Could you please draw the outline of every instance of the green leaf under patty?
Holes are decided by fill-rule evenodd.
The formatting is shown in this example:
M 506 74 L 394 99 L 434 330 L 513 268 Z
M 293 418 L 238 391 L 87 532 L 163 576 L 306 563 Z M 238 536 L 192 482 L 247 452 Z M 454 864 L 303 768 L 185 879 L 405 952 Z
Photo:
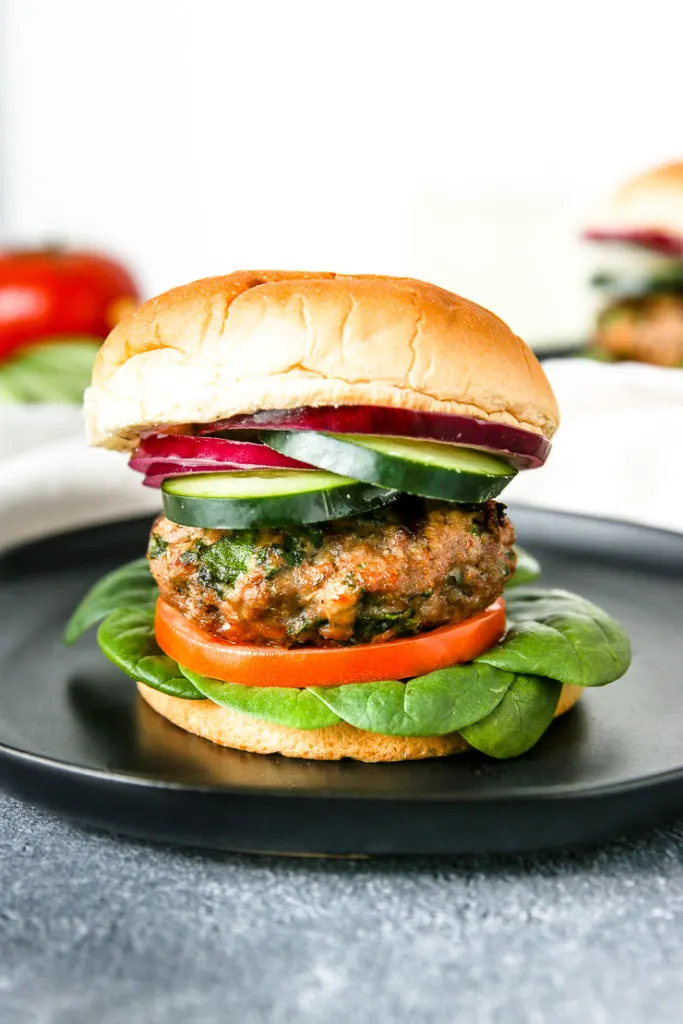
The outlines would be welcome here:
M 461 734 L 470 745 L 481 752 L 496 758 L 503 759 L 519 756 L 535 745 L 552 722 L 562 689 L 562 685 L 553 680 L 523 675 L 517 675 L 501 701 L 488 716 L 461 730 Z
M 111 612 L 100 625 L 97 636 L 99 646 L 105 655 L 118 667 L 134 680 L 141 682 L 171 696 L 187 699 L 203 699 L 203 695 L 179 670 L 177 663 L 161 651 L 156 642 L 154 631 L 154 606 L 135 609 L 121 609 Z
M 481 656 L 478 661 L 504 670 L 553 678 L 564 684 L 586 686 L 604 685 L 622 676 L 629 666 L 631 658 L 629 638 L 619 624 L 600 608 L 583 598 L 562 590 L 529 589 L 514 592 L 506 598 L 508 619 L 512 626 L 503 641 Z
M 513 674 L 473 663 L 437 671 L 405 682 L 391 681 L 343 685 L 336 687 L 313 687 L 310 691 L 345 721 L 358 728 L 387 735 L 406 736 L 444 735 L 456 731 L 488 715 L 502 699 L 515 678 Z
M 519 545 L 515 545 L 515 549 L 517 556 L 517 565 L 514 573 L 505 586 L 506 591 L 518 586 L 529 584 L 539 578 L 541 574 L 541 568 L 539 562 L 527 551 Z
M 147 605 L 153 605 L 158 596 L 158 587 L 149 569 L 149 565 L 146 558 L 140 558 L 113 571 L 98 581 L 86 594 L 77 607 L 67 624 L 64 636 L 65 643 L 72 644 L 89 628 L 99 622 L 112 611 L 123 608 L 137 608 Z
M 327 707 L 309 689 L 258 687 L 223 682 L 195 674 L 183 666 L 179 666 L 180 670 L 202 695 L 216 703 L 231 710 L 274 723 L 304 730 L 323 728 L 340 722 L 340 717 Z

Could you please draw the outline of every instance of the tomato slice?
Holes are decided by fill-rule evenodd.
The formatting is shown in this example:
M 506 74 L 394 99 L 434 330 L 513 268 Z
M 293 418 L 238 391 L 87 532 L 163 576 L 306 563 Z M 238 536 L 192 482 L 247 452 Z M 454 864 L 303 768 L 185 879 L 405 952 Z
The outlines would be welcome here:
M 486 651 L 501 638 L 505 630 L 505 603 L 500 597 L 484 611 L 459 624 L 445 626 L 418 636 L 344 648 L 286 648 L 236 644 L 208 634 L 160 598 L 157 603 L 155 628 L 158 645 L 167 655 L 195 673 L 223 681 L 255 686 L 295 687 L 324 686 L 409 678 L 471 660 Z

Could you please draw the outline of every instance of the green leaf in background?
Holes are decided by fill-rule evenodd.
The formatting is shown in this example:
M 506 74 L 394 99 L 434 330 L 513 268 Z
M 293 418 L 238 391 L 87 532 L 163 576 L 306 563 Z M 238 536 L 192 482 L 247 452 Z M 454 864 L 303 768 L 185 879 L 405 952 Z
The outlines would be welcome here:
M 314 687 L 310 690 L 343 720 L 361 729 L 386 735 L 409 736 L 446 735 L 488 715 L 502 699 L 515 678 L 513 674 L 475 663 L 470 663 L 438 671 L 404 682 L 392 681 L 343 685 L 338 687 Z
M 45 341 L 22 348 L 7 361 L 0 365 L 0 403 L 57 403 L 80 404 L 85 389 L 90 383 L 94 360 L 102 341 L 87 337 L 82 339 Z
M 513 575 L 505 585 L 506 590 L 533 582 L 541 576 L 541 568 L 539 562 L 527 551 L 518 545 L 514 545 L 517 556 L 517 563 L 515 571 Z
M 561 684 L 552 680 L 519 674 L 492 713 L 478 722 L 461 730 L 462 737 L 480 752 L 499 759 L 516 757 L 526 752 L 537 743 L 552 722 L 562 689 Z
M 10 366 L 0 364 L 0 405 L 15 404 L 19 404 L 24 401 L 23 397 L 24 391 L 21 386 L 21 382 L 16 380 L 16 375 Z
M 115 610 L 125 608 L 136 608 L 154 604 L 158 596 L 158 587 L 152 575 L 146 558 L 140 558 L 115 570 L 98 581 L 83 598 L 67 623 L 64 638 L 66 643 L 70 644 L 74 642 L 89 628 Z
M 201 694 L 215 703 L 234 711 L 277 724 L 305 730 L 323 728 L 338 723 L 341 719 L 316 697 L 310 689 L 258 687 L 226 683 L 200 676 L 179 665 L 180 670 Z
M 629 667 L 631 656 L 629 639 L 620 625 L 600 608 L 583 598 L 562 590 L 526 589 L 512 592 L 507 599 L 507 614 L 512 627 L 503 641 L 477 659 L 477 663 L 484 663 L 504 670 L 553 678 L 564 684 L 587 686 L 604 685 L 620 677 Z
M 605 350 L 595 346 L 591 346 L 581 350 L 582 351 L 576 353 L 576 357 L 585 358 L 594 361 L 604 363 L 617 363 L 617 358 Z
M 628 362 L 628 358 L 620 359 L 607 351 L 598 347 L 587 347 L 574 354 L 576 358 L 583 358 L 602 363 L 613 364 Z M 683 363 L 679 363 L 672 366 L 663 367 L 667 369 L 683 369 Z
M 203 695 L 179 670 L 177 663 L 161 651 L 156 642 L 154 630 L 154 605 L 140 608 L 119 609 L 110 613 L 101 623 L 97 636 L 99 646 L 105 655 L 119 668 L 133 679 L 169 695 L 185 699 L 204 699 Z

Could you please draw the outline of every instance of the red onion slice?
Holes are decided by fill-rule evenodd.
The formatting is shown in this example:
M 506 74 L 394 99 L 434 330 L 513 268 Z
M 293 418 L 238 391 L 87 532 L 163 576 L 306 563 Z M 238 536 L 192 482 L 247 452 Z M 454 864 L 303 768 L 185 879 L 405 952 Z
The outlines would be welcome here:
M 590 228 L 584 231 L 584 238 L 588 240 L 607 242 L 619 242 L 636 245 L 664 255 L 683 257 L 683 237 L 675 235 L 660 229 L 630 229 Z
M 207 473 L 236 470 L 310 469 L 310 466 L 276 452 L 263 444 L 189 435 L 170 435 L 152 434 L 142 439 L 129 461 L 131 468 L 146 475 L 144 483 L 148 486 L 158 487 L 166 478 L 197 472 Z
M 287 410 L 270 410 L 248 415 L 241 415 L 199 426 L 200 433 L 205 435 L 220 431 L 280 429 L 287 430 L 307 430 L 406 437 L 416 439 L 434 440 L 482 449 L 503 456 L 520 469 L 541 467 L 551 450 L 551 443 L 544 436 L 520 428 L 463 416 L 376 406 L 325 406 L 321 407 L 305 407 Z
M 154 488 L 160 488 L 162 483 L 167 479 L 175 476 L 184 475 L 189 472 L 197 472 L 202 471 L 196 467 L 186 467 L 179 464 L 175 464 L 168 462 L 151 463 L 146 470 L 142 485 Z
M 164 481 L 173 477 L 184 476 L 193 473 L 203 473 L 228 472 L 240 470 L 244 471 L 245 466 L 227 466 L 223 463 L 220 469 L 213 465 L 189 465 L 180 463 L 164 462 L 150 463 L 145 473 L 142 485 L 159 489 Z

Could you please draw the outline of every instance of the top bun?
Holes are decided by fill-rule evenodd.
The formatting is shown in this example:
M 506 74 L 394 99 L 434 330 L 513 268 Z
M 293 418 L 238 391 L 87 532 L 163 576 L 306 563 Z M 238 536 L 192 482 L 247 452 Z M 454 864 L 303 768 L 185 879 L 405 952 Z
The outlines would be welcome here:
M 144 430 L 211 421 L 263 410 L 328 405 L 379 405 L 464 415 L 520 427 L 551 438 L 559 422 L 558 406 L 543 370 L 530 349 L 499 318 L 474 303 L 435 286 L 412 279 L 278 271 L 244 271 L 189 283 L 150 300 L 115 327 L 100 350 L 84 403 L 90 443 L 112 448 L 130 448 Z
M 675 162 L 657 168 L 630 180 L 618 189 L 611 201 L 595 219 L 587 233 L 589 237 L 607 236 L 614 232 L 619 233 L 638 232 L 668 235 L 683 239 L 683 162 Z

